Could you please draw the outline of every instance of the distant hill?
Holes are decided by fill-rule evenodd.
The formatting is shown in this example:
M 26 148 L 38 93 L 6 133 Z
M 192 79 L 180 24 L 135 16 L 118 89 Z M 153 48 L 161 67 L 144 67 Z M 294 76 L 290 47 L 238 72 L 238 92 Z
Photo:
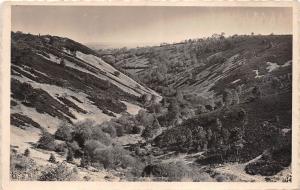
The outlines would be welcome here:
M 261 81 L 271 77 L 278 77 L 284 73 L 291 80 L 292 39 L 292 35 L 279 35 L 261 36 L 263 35 L 241 36 L 236 35 L 226 38 L 220 35 L 216 35 L 209 38 L 192 40 L 186 40 L 185 42 L 172 44 L 163 44 L 159 46 L 136 48 L 130 49 L 100 50 L 98 51 L 102 58 L 116 67 L 130 74 L 136 79 L 166 96 L 173 90 L 179 90 L 187 94 L 192 94 L 207 99 L 217 99 L 217 97 L 225 88 L 234 89 L 240 87 L 245 89 Z
M 104 49 L 115 49 L 119 48 L 120 49 L 125 47 L 128 48 L 132 48 L 148 46 L 153 46 L 157 44 L 155 43 L 141 43 L 135 42 L 137 43 L 131 42 L 133 43 L 111 42 L 89 42 L 91 43 L 86 43 L 85 45 L 90 48 L 95 50 Z
M 190 40 L 181 43 L 165 44 L 158 46 L 129 49 L 103 50 L 98 51 L 102 58 L 119 69 L 131 75 L 135 80 L 140 81 L 151 88 L 162 94 L 163 98 L 174 107 L 171 100 L 175 99 L 178 105 L 176 118 L 179 123 L 176 127 L 166 130 L 154 140 L 158 146 L 165 149 L 187 151 L 196 151 L 199 142 L 203 142 L 203 134 L 215 133 L 220 142 L 219 147 L 224 145 L 215 123 L 221 122 L 234 140 L 233 135 L 239 132 L 244 142 L 239 160 L 248 161 L 258 156 L 265 150 L 276 145 L 271 139 L 280 136 L 279 134 L 270 134 L 269 123 L 279 131 L 291 129 L 292 91 L 292 35 L 249 35 L 225 37 L 221 35 L 215 35 L 209 38 Z M 211 140 L 205 143 L 206 148 L 212 149 L 219 144 Z M 227 148 L 237 144 L 238 140 L 227 141 L 229 144 Z M 244 124 L 239 123 L 241 113 L 245 113 Z M 281 141 L 280 147 L 289 143 Z M 191 115 L 191 110 L 195 112 L 195 116 Z M 291 155 L 285 155 L 288 160 Z

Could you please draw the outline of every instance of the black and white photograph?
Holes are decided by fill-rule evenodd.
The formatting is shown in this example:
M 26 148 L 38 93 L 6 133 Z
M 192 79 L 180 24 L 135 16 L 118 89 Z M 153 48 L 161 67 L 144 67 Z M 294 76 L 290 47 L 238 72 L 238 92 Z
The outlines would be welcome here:
M 22 5 L 11 5 L 10 55 L 10 109 L 9 164 L 9 177 L 11 181 L 149 182 L 241 182 L 292 183 L 295 178 L 292 171 L 292 129 L 293 60 L 293 7 L 251 6 L 119 6 Z

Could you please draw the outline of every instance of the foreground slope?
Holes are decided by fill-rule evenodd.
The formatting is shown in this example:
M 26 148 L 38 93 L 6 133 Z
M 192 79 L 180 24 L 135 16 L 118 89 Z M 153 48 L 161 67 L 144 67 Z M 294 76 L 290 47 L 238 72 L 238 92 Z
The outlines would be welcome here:
M 153 97 L 160 97 L 157 93 L 150 89 L 139 84 L 129 77 L 120 72 L 110 65 L 105 62 L 92 50 L 70 39 L 53 36 L 40 36 L 13 32 L 11 44 L 11 141 L 11 145 L 18 148 L 22 153 L 26 148 L 32 148 L 39 138 L 42 131 L 47 131 L 53 134 L 57 130 L 57 126 L 64 122 L 71 124 L 86 119 L 90 119 L 100 124 L 114 117 L 119 117 L 121 113 L 128 112 L 135 115 L 141 108 L 140 97 L 145 94 L 153 95 Z M 33 153 L 38 160 L 44 160 L 49 158 L 49 155 L 32 149 Z

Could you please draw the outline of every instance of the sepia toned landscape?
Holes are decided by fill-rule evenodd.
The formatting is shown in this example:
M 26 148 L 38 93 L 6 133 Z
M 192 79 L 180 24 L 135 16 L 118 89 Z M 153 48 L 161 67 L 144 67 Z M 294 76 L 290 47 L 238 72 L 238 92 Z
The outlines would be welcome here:
M 91 9 L 74 7 L 62 8 L 55 13 L 62 16 L 61 21 L 53 21 L 54 25 L 61 26 L 54 28 L 39 22 L 39 14 L 50 14 L 48 19 L 56 16 L 50 7 L 44 8 L 12 9 L 13 16 L 11 38 L 11 117 L 10 174 L 11 180 L 26 181 L 130 181 L 233 182 L 291 182 L 292 112 L 292 31 L 284 31 L 292 21 L 285 20 L 291 11 L 285 8 L 247 9 L 232 8 L 215 10 L 201 6 L 202 13 L 196 8 L 134 8 L 126 7 Z M 87 31 L 89 28 L 81 26 L 73 40 L 71 34 L 78 30 L 69 30 L 67 25 L 77 21 L 75 15 L 81 15 L 78 22 L 85 21 L 91 25 L 107 26 L 102 34 L 99 30 Z M 183 24 L 198 17 L 203 19 L 204 26 L 199 26 L 199 38 L 196 32 L 179 35 L 172 27 L 183 26 L 180 30 L 193 31 Z M 150 10 L 159 12 L 156 18 L 163 22 L 170 22 L 174 25 L 151 25 Z M 228 25 L 221 30 L 215 25 L 210 25 L 207 17 L 212 15 Z M 233 19 L 244 13 L 248 15 L 249 28 L 242 24 L 243 20 L 237 21 Z M 92 43 L 91 32 L 99 34 Z M 268 16 L 272 16 L 272 22 L 266 23 Z M 30 26 L 37 28 L 35 32 L 29 31 Z M 33 14 L 23 16 L 29 9 Z M 61 31 L 71 35 L 60 36 Z M 255 31 L 257 22 L 261 28 Z M 110 18 L 110 13 L 118 16 Z M 193 15 L 185 17 L 189 11 Z M 254 17 L 264 13 L 264 17 Z M 138 31 L 131 31 L 131 26 Z M 115 14 L 117 9 L 121 15 Z M 123 35 L 124 41 L 120 40 Z

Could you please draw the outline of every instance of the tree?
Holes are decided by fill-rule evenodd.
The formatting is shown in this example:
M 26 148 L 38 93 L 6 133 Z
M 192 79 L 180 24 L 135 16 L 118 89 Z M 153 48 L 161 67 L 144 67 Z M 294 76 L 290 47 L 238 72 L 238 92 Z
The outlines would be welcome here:
M 72 150 L 72 149 L 69 148 L 68 151 L 67 157 L 66 158 L 67 162 L 72 163 L 74 162 L 74 154 Z
M 252 91 L 252 93 L 255 99 L 256 98 L 261 98 L 262 94 L 261 89 L 259 86 L 255 86 Z
M 234 104 L 239 104 L 240 102 L 239 94 L 236 89 L 235 91 L 234 89 L 233 94 L 233 98 Z
M 30 150 L 27 148 L 24 152 L 24 156 L 29 157 L 30 155 Z
M 84 152 L 81 158 L 80 165 L 80 166 L 85 168 L 91 165 L 91 160 L 90 155 L 86 152 Z
M 23 83 L 21 86 L 20 92 L 21 92 L 24 98 L 24 102 L 27 103 L 29 103 L 28 99 L 33 95 L 33 90 L 30 84 L 28 83 Z
M 47 132 L 43 132 L 41 137 L 40 138 L 38 142 L 38 148 L 40 148 L 48 150 L 54 150 L 55 148 L 55 140 L 53 136 L 49 133 Z
M 63 67 L 65 67 L 66 66 L 65 59 L 63 58 L 60 59 L 60 64 L 59 65 Z
M 162 107 L 160 103 L 151 103 L 151 104 L 148 108 L 149 112 L 152 113 L 160 113 L 162 111 Z
M 56 163 L 56 159 L 53 153 L 52 154 L 51 152 L 50 157 L 48 161 L 52 163 Z
M 54 135 L 55 135 L 55 138 L 59 140 L 69 141 L 72 140 L 72 131 L 71 126 L 66 123 L 68 122 L 65 122 L 61 124 L 60 125 Z
M 228 106 L 232 104 L 232 93 L 229 89 L 225 89 L 223 92 L 223 101 L 225 104 L 225 106 Z
M 174 117 L 178 115 L 180 110 L 179 110 L 180 108 L 178 104 L 178 101 L 175 99 L 171 100 L 171 101 L 168 107 L 168 110 L 170 114 L 174 115 Z
M 216 120 L 216 128 L 220 131 L 222 128 L 222 123 L 220 119 L 218 117 Z
M 226 143 L 227 144 L 229 140 L 230 134 L 229 130 L 225 128 L 222 128 L 222 136 L 225 144 Z

